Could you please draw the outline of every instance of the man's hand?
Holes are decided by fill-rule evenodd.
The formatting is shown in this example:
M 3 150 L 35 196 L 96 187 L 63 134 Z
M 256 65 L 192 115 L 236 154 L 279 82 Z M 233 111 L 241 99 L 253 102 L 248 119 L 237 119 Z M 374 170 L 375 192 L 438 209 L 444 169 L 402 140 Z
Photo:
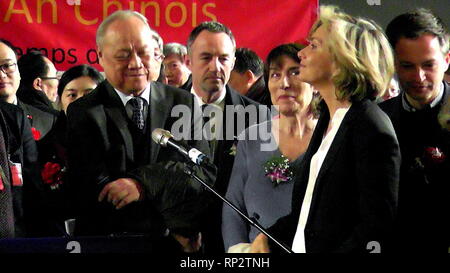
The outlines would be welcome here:
M 262 233 L 260 233 L 255 239 L 251 245 L 250 252 L 251 253 L 270 253 L 270 250 L 268 242 L 268 237 Z
M 142 186 L 135 179 L 129 178 L 121 178 L 107 184 L 103 189 L 99 195 L 98 200 L 100 203 L 107 196 L 107 201 L 112 203 L 117 209 L 121 208 L 132 202 L 140 200 L 142 193 Z
M 182 236 L 178 234 L 172 234 L 172 235 L 181 245 L 185 253 L 191 253 L 198 252 L 202 244 L 202 238 L 201 233 L 198 233 L 197 235 L 191 238 L 189 238 Z

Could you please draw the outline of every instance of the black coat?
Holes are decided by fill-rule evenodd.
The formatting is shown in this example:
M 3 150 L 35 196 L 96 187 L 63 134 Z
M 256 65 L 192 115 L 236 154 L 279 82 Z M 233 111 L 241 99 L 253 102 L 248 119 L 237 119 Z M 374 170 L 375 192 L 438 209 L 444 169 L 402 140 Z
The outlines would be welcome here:
M 363 252 L 367 249 L 369 241 L 377 241 L 381 246 L 381 252 L 385 249 L 385 243 L 392 230 L 397 207 L 397 201 L 400 160 L 400 153 L 397 139 L 392 125 L 388 117 L 373 103 L 367 100 L 362 102 L 354 102 L 342 122 L 325 158 L 318 175 L 314 190 L 309 214 L 305 229 L 306 253 L 341 252 Z M 330 120 L 329 114 L 327 110 L 321 115 L 295 180 L 292 201 L 292 213 L 280 220 L 268 230 L 286 244 L 291 247 L 297 228 L 301 207 L 308 182 L 311 159 L 318 149 Z M 276 251 L 275 245 L 270 246 Z
M 225 99 L 225 108 L 223 112 L 223 121 L 222 125 L 223 131 L 223 139 L 218 141 L 216 149 L 214 153 L 214 163 L 218 169 L 217 179 L 215 184 L 215 188 L 221 196 L 225 196 L 228 186 L 234 162 L 235 156 L 231 151 L 234 144 L 237 148 L 238 137 L 244 130 L 250 126 L 266 121 L 270 118 L 270 113 L 268 108 L 240 94 L 227 85 Z M 203 236 L 205 244 L 205 249 L 207 253 L 223 253 L 224 249 L 221 229 L 222 213 L 222 208 L 223 204 L 222 200 L 211 194 L 211 199 L 214 199 L 213 204 L 205 217 Z M 235 111 L 235 114 L 229 112 L 230 107 L 242 107 L 254 107 L 258 117 L 253 116 L 251 117 L 243 112 Z M 259 107 L 263 107 L 260 112 Z M 233 120 L 229 120 L 232 116 Z
M 40 178 L 40 171 L 37 163 L 38 159 L 38 153 L 35 141 L 32 135 L 30 125 L 23 111 L 17 106 L 0 101 L 0 110 L 3 114 L 7 123 L 9 132 L 9 144 L 10 160 L 14 163 L 18 163 L 22 165 L 23 186 L 12 186 L 13 194 L 14 207 L 16 226 L 16 234 L 18 237 L 43 235 L 43 231 L 47 228 L 43 226 L 43 220 L 41 218 L 47 209 L 42 182 Z
M 149 112 L 144 135 L 137 134 L 121 100 L 111 85 L 105 80 L 91 93 L 70 104 L 68 110 L 68 161 L 70 177 L 70 186 L 74 193 L 74 203 L 77 216 L 76 233 L 85 235 L 106 234 L 126 232 L 143 234 L 162 235 L 166 228 L 179 233 L 195 232 L 199 226 L 198 216 L 207 204 L 202 204 L 203 188 L 183 173 L 183 159 L 174 151 L 164 148 L 151 141 L 151 132 L 156 128 L 162 128 L 170 131 L 179 117 L 171 117 L 171 111 L 175 105 L 179 105 L 192 112 L 196 105 L 192 95 L 182 90 L 155 82 L 151 83 Z M 123 177 L 135 178 L 144 188 L 144 200 L 132 203 L 119 210 L 115 209 L 113 205 L 106 201 L 99 203 L 97 199 L 100 192 L 107 183 Z M 188 144 L 209 155 L 209 149 L 205 140 L 188 140 Z M 215 178 L 213 174 L 197 169 L 197 174 L 212 184 Z M 192 135 L 194 129 L 200 125 L 200 121 L 191 117 L 192 126 L 187 126 Z
M 57 119 L 57 115 L 53 113 L 47 112 L 25 103 L 20 100 L 19 99 L 17 104 L 24 112 L 30 123 L 31 127 L 35 129 L 39 132 L 40 136 L 39 140 L 45 137 L 51 130 L 55 124 Z
M 450 212 L 450 204 L 449 200 L 450 192 L 449 174 L 450 166 L 450 132 L 443 129 L 438 122 L 438 114 L 441 110 L 444 103 L 450 100 L 450 85 L 444 82 L 444 96 L 435 107 L 411 112 L 404 110 L 402 103 L 402 94 L 380 104 L 381 108 L 386 112 L 391 119 L 399 141 L 402 157 L 400 180 L 398 219 L 396 226 L 396 232 L 392 240 L 397 251 L 419 250 L 425 252 L 436 252 L 447 253 L 450 242 L 450 221 L 448 216 Z M 428 161 L 425 156 L 427 148 L 439 148 L 445 156 L 445 160 Z M 424 166 L 419 166 L 418 161 Z
M 40 110 L 54 115 L 57 116 L 59 111 L 53 108 L 52 102 L 48 99 L 47 95 L 43 92 L 32 88 L 27 88 L 23 86 L 21 86 L 17 92 L 17 96 L 20 101 L 35 108 Z

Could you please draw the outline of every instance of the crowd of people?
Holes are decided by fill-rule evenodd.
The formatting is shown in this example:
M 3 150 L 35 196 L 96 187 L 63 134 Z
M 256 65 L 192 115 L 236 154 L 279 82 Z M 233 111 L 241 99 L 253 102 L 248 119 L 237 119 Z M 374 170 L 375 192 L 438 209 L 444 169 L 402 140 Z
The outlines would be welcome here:
M 127 10 L 115 11 L 98 26 L 96 37 L 97 51 L 103 74 L 91 66 L 83 64 L 72 67 L 59 76 L 53 63 L 39 51 L 31 51 L 17 59 L 13 41 L 0 40 L 0 238 L 83 236 L 142 235 L 164 240 L 173 252 L 229 253 L 251 253 L 282 252 L 282 248 L 184 171 L 187 167 L 249 217 L 256 221 L 279 241 L 297 253 L 320 253 L 333 252 L 356 253 L 369 252 L 374 243 L 384 252 L 448 252 L 450 245 L 450 221 L 446 215 L 450 210 L 450 186 L 448 177 L 450 145 L 450 87 L 445 78 L 450 63 L 449 32 L 444 23 L 429 10 L 417 9 L 395 17 L 384 31 L 374 21 L 349 15 L 333 6 L 322 6 L 308 37 L 308 45 L 282 44 L 272 49 L 264 62 L 250 48 L 237 48 L 231 29 L 218 22 L 203 22 L 192 30 L 185 44 L 165 43 L 141 13 Z M 152 132 L 158 128 L 166 129 L 184 146 L 195 149 L 210 158 L 210 164 L 194 165 L 174 149 L 152 142 Z M 184 117 L 183 132 L 173 130 L 180 121 L 172 112 L 180 107 L 193 114 Z M 65 229 L 68 221 L 74 224 L 74 231 Z M 249 112 L 235 109 L 258 109 Z

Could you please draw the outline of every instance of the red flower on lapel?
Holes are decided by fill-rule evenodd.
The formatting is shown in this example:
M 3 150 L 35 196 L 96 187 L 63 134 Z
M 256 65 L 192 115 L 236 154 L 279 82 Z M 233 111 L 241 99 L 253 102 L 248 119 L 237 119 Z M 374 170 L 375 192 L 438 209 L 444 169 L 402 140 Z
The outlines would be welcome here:
M 443 163 L 446 158 L 445 154 L 438 148 L 436 147 L 426 147 L 422 156 L 423 157 L 416 157 L 415 160 L 414 164 L 412 165 L 411 170 L 416 171 L 418 171 L 423 174 L 426 183 L 429 184 L 430 182 L 428 178 L 428 175 L 433 172 L 433 171 L 437 166 L 438 168 L 441 163 Z
M 422 162 L 426 165 L 431 165 L 438 164 L 442 163 L 445 159 L 446 157 L 442 151 L 439 148 L 435 147 L 427 147 L 424 152 L 423 158 L 424 160 L 424 162 Z
M 58 163 L 48 162 L 44 165 L 44 166 L 41 172 L 42 179 L 44 183 L 49 185 L 52 190 L 58 188 L 60 184 L 64 183 L 63 182 L 63 179 L 65 168 L 62 168 Z
M 33 137 L 36 141 L 40 139 L 41 138 L 41 134 L 40 131 L 33 127 L 31 127 L 31 130 Z

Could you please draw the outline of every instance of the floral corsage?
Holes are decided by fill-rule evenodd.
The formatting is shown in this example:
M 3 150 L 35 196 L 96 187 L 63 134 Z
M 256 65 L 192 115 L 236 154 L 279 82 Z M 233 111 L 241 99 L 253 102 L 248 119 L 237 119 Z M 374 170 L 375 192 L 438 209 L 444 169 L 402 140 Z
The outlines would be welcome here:
M 446 157 L 444 153 L 437 147 L 426 147 L 422 156 L 423 157 L 416 157 L 415 159 L 415 163 L 413 167 L 414 169 L 423 171 L 425 174 L 425 178 L 427 183 L 429 183 L 427 176 L 427 170 L 429 171 L 433 170 L 436 166 L 440 165 L 444 161 Z
M 272 157 L 264 164 L 265 176 L 268 177 L 275 187 L 282 183 L 288 182 L 292 179 L 293 173 L 289 161 L 285 156 L 281 155 L 282 156 L 276 156 Z
M 59 188 L 62 183 L 63 185 L 64 176 L 66 171 L 66 167 L 62 168 L 60 164 L 51 162 L 47 162 L 44 166 L 42 170 L 41 174 L 44 184 L 49 185 L 49 186 L 51 190 L 55 190 Z

